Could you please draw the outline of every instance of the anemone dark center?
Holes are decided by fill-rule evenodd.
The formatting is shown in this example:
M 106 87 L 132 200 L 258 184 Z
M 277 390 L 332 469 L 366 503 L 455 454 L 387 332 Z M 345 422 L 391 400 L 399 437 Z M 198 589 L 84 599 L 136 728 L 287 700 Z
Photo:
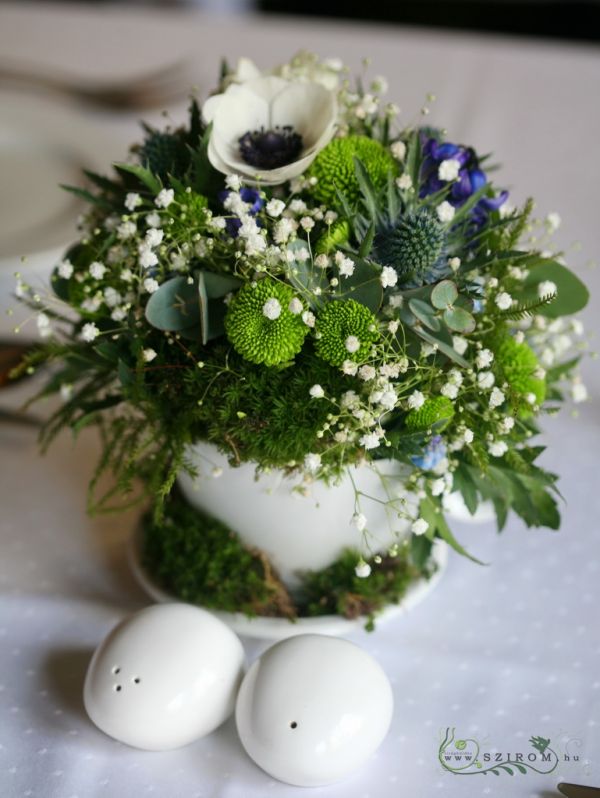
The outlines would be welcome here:
M 265 131 L 263 127 L 259 130 L 246 132 L 239 140 L 240 154 L 246 163 L 260 169 L 273 169 L 287 165 L 296 160 L 302 150 L 302 136 L 290 126 L 277 127 Z

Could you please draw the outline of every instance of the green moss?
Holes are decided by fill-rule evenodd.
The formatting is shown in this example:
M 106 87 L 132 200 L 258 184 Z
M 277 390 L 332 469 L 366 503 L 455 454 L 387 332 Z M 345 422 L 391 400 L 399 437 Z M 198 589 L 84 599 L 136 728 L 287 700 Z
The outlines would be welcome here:
M 250 362 L 272 366 L 289 361 L 301 350 L 308 328 L 302 319 L 302 313 L 292 313 L 288 306 L 295 295 L 291 286 L 267 277 L 257 282 L 245 284 L 238 292 L 231 302 L 225 320 L 225 328 L 227 335 L 237 352 Z M 269 303 L 274 303 L 274 311 L 268 310 Z
M 372 571 L 368 579 L 356 577 L 355 568 L 360 556 L 356 551 L 346 550 L 335 563 L 322 571 L 305 573 L 296 597 L 292 600 L 264 553 L 245 547 L 237 535 L 222 523 L 190 506 L 180 494 L 174 493 L 166 506 L 164 520 L 159 523 L 153 522 L 150 515 L 145 518 L 142 558 L 144 566 L 155 581 L 177 598 L 212 609 L 244 613 L 249 616 L 282 616 L 290 619 L 338 614 L 350 619 L 366 616 L 368 630 L 373 628 L 375 615 L 388 604 L 400 602 L 414 580 L 431 573 L 430 567 L 417 568 L 411 561 L 407 551 L 393 558 L 385 556 L 380 563 L 370 561 Z
M 438 425 L 437 430 L 440 431 L 446 427 L 454 415 L 455 411 L 451 400 L 443 396 L 438 396 L 426 400 L 419 410 L 413 410 L 406 415 L 405 423 L 407 428 L 412 431 L 428 429 L 438 422 L 445 422 Z
M 330 301 L 317 317 L 315 328 L 316 336 L 316 352 L 322 359 L 335 366 L 341 366 L 345 360 L 351 360 L 356 363 L 362 363 L 369 358 L 372 346 L 379 338 L 376 319 L 369 309 L 354 300 Z
M 306 175 L 317 178 L 317 183 L 311 190 L 317 201 L 330 205 L 337 205 L 336 189 L 342 192 L 351 204 L 355 204 L 360 199 L 360 188 L 355 172 L 354 157 L 360 158 L 376 190 L 383 190 L 387 184 L 388 174 L 397 175 L 398 166 L 388 150 L 379 142 L 364 136 L 351 135 L 346 137 L 333 139 L 317 156 Z

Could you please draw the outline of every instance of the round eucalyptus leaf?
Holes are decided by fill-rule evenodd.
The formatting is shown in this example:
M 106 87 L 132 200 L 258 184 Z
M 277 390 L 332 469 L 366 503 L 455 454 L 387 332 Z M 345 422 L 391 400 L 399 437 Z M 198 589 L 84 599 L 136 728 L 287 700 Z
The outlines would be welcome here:
M 475 329 L 476 323 L 474 318 L 471 313 L 460 307 L 453 307 L 445 310 L 443 316 L 444 321 L 449 328 L 454 331 L 467 333 L 471 332 Z
M 434 287 L 431 296 L 431 301 L 435 308 L 442 309 L 451 308 L 458 295 L 458 291 L 455 283 L 449 280 L 443 280 Z
M 179 331 L 193 326 L 200 323 L 200 306 L 198 284 L 195 280 L 190 284 L 187 277 L 179 276 L 171 279 L 161 285 L 151 296 L 146 306 L 145 315 L 148 322 L 157 329 L 168 331 Z
M 419 321 L 431 330 L 438 331 L 441 327 L 439 319 L 435 315 L 436 311 L 425 301 L 418 299 L 411 299 L 409 302 L 409 308 Z

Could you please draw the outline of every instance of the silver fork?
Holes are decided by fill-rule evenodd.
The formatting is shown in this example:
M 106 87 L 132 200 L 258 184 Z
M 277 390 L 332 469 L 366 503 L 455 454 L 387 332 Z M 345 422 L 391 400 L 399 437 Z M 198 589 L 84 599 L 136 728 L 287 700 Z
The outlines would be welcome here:
M 69 75 L 57 73 L 52 75 L 39 66 L 20 66 L 0 63 L 0 84 L 7 84 L 34 89 L 40 89 L 64 95 L 99 108 L 111 110 L 121 110 L 153 108 L 168 104 L 180 99 L 188 93 L 190 87 L 185 79 L 184 62 L 179 61 L 162 68 L 148 72 L 135 78 L 104 81 L 99 82 L 81 81 Z

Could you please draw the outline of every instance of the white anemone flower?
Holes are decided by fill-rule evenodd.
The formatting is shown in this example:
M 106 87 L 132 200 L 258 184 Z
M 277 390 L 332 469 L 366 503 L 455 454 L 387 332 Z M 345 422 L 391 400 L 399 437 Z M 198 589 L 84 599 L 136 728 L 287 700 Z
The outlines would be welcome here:
M 211 163 L 217 170 L 225 174 L 239 174 L 247 181 L 266 185 L 276 185 L 296 177 L 306 170 L 318 153 L 334 136 L 337 114 L 336 95 L 319 84 L 306 82 L 291 82 L 275 76 L 264 76 L 239 84 L 231 84 L 223 93 L 209 98 L 203 106 L 203 117 L 213 125 L 208 147 L 208 156 Z

